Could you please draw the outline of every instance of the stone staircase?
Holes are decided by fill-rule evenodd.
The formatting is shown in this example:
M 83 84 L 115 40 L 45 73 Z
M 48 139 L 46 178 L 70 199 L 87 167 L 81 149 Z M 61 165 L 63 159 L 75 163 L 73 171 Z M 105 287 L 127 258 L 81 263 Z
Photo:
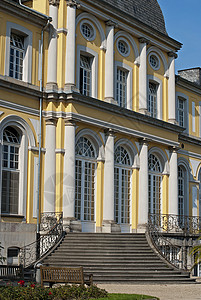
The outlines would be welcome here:
M 144 234 L 114 234 L 92 233 L 68 233 L 65 237 L 59 247 L 43 261 L 44 265 L 63 267 L 65 266 L 69 267 L 84 266 L 84 273 L 93 273 L 95 283 L 113 283 L 117 282 L 122 283 L 143 284 L 150 283 L 155 284 L 160 283 L 172 283 L 176 284 L 183 283 L 195 283 L 195 280 L 191 278 L 189 273 L 176 270 L 164 262 L 150 247 Z

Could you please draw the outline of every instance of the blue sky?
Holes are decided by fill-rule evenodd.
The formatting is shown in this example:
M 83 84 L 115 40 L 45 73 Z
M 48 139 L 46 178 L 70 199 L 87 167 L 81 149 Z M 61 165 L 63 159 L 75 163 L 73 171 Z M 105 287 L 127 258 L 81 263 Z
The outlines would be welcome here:
M 170 37 L 175 39 L 183 44 L 182 49 L 178 53 L 178 57 L 175 64 L 176 70 L 184 69 L 194 67 L 201 67 L 201 0 L 157 0 L 163 12 L 165 19 L 166 29 Z

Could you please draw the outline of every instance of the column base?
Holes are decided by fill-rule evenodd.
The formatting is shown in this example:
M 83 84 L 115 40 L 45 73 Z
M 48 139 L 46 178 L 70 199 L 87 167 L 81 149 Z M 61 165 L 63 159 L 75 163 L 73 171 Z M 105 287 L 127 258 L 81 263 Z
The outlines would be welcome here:
M 147 224 L 138 224 L 137 229 L 137 231 L 135 232 L 140 233 L 145 233 L 147 228 Z
M 121 228 L 119 224 L 116 224 L 114 220 L 103 220 L 102 227 L 102 233 L 121 233 Z
M 175 120 L 177 119 L 168 119 L 168 122 L 176 125 L 179 125 L 177 121 Z
M 50 82 L 46 84 L 46 92 L 58 92 L 58 87 L 57 83 L 51 82 Z
M 64 88 L 64 92 L 68 93 L 71 92 L 75 92 L 79 93 L 80 92 L 79 89 L 74 85 L 76 84 L 65 84 Z
M 148 112 L 148 110 L 144 108 L 140 108 L 142 109 L 139 109 L 139 113 L 150 116 L 150 112 Z
M 70 218 L 71 217 L 67 218 L 64 218 L 63 221 L 63 228 L 66 233 L 73 232 L 82 232 L 82 228 L 81 221 L 76 220 L 75 218 Z
M 113 98 L 111 97 L 105 97 L 104 100 L 105 102 L 113 104 L 118 105 L 117 101 Z

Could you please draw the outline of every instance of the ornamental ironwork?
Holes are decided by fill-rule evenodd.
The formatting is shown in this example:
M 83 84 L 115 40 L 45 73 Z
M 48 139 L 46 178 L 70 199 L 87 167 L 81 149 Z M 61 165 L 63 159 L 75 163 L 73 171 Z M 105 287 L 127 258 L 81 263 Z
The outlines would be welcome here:
M 45 213 L 41 213 L 40 230 L 41 231 L 48 231 L 56 225 L 59 221 L 60 220 L 62 219 L 62 213 L 60 212 L 43 212 Z
M 152 244 L 158 253 L 168 262 L 173 266 L 178 269 L 182 269 L 187 271 L 187 248 L 184 246 L 178 246 L 173 244 L 168 236 L 164 236 L 164 233 L 162 229 L 161 224 L 162 224 L 160 218 L 157 218 L 158 215 L 156 215 L 150 214 L 149 216 L 147 229 L 149 238 L 150 238 Z
M 170 214 L 149 214 L 149 222 L 150 222 L 159 228 L 164 233 L 177 233 L 185 235 L 196 235 L 200 233 L 201 227 L 201 217 L 197 216 L 176 215 Z
M 36 241 L 29 244 L 20 249 L 19 256 L 20 260 L 20 264 L 22 264 L 25 268 L 30 267 L 37 263 L 38 260 L 42 258 L 49 253 L 54 246 L 60 241 L 63 235 L 63 213 L 45 213 L 43 214 L 42 215 L 42 220 L 47 220 L 47 222 L 43 224 L 42 222 L 41 227 L 43 231 L 43 232 L 49 228 L 51 226 L 50 230 L 49 230 L 42 234 L 40 234 L 40 236 Z M 49 216 L 48 218 L 46 217 Z

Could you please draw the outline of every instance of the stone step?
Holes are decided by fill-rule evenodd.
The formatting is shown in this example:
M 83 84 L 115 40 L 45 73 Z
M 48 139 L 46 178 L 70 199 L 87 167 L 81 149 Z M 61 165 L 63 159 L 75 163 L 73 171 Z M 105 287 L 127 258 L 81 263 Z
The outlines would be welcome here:
M 93 255 L 98 255 L 101 253 L 104 255 L 116 255 L 123 254 L 127 256 L 132 255 L 138 254 L 141 255 L 147 255 L 155 256 L 155 255 L 151 249 L 115 249 L 115 253 L 114 254 L 114 249 L 102 249 L 98 248 L 92 249 L 76 249 L 78 248 L 71 250 L 73 249 L 64 248 L 63 248 L 58 249 L 57 254 L 63 253 L 64 254 L 79 254 L 83 255 L 84 254 L 89 254 L 90 256 L 91 252 Z
M 159 258 L 159 257 L 150 247 L 146 239 L 145 234 L 108 234 L 94 233 L 90 234 L 84 233 L 68 233 L 58 248 L 42 262 L 46 265 L 62 267 L 63 266 L 73 267 L 80 266 L 84 266 L 84 272 L 88 274 L 91 273 L 94 275 L 94 283 L 110 283 L 114 282 L 119 283 L 134 283 L 143 284 L 148 283 L 152 284 L 157 283 L 190 283 L 196 281 L 189 278 L 189 273 L 183 272 L 176 270 Z

